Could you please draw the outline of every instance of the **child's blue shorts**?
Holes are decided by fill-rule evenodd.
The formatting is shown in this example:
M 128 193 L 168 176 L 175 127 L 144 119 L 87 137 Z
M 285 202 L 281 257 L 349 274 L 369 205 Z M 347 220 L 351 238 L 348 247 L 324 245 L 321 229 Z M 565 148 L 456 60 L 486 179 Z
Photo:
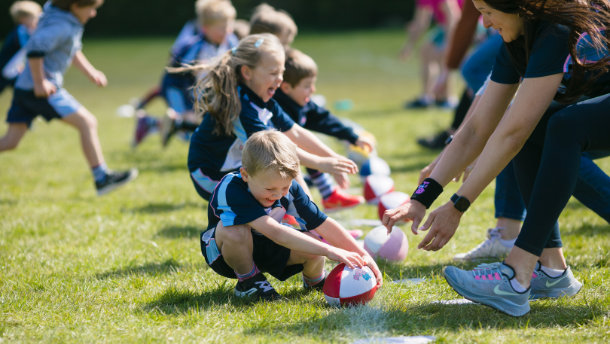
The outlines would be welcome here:
M 63 88 L 59 88 L 55 93 L 47 98 L 39 98 L 35 96 L 33 90 L 27 90 L 15 89 L 11 106 L 9 110 L 6 122 L 11 123 L 26 123 L 29 128 L 32 122 L 39 114 L 48 121 L 57 118 L 63 118 L 78 111 L 82 106 L 78 101 Z
M 303 270 L 303 264 L 286 265 L 290 256 L 291 249 L 277 244 L 263 235 L 252 231 L 253 245 L 253 259 L 259 270 L 268 273 L 281 281 L 283 281 Z M 235 272 L 225 261 L 221 253 L 216 244 L 215 237 L 215 227 L 202 233 L 200 237 L 201 251 L 207 263 L 216 273 L 229 278 L 236 278 Z

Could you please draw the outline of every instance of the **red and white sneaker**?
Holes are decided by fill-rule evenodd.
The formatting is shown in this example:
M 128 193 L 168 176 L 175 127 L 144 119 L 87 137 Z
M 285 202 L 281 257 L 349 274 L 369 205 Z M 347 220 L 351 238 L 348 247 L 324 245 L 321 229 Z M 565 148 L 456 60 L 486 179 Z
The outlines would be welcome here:
M 322 200 L 322 204 L 326 212 L 331 212 L 351 208 L 363 203 L 364 203 L 364 199 L 362 196 L 352 195 L 343 192 L 337 187 L 331 194 L 330 196 Z

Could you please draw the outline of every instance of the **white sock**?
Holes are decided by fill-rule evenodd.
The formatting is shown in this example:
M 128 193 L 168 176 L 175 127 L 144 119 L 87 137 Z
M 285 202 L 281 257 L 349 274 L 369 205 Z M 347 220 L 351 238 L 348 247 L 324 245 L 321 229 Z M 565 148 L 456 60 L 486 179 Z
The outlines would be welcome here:
M 541 270 L 549 276 L 554 278 L 557 277 L 558 277 L 563 274 L 565 270 L 561 269 L 555 269 L 551 268 L 541 265 Z
M 513 247 L 516 240 L 516 238 L 514 239 L 507 239 L 509 240 L 501 239 L 500 237 L 499 241 L 501 244 L 503 246 L 507 248 L 511 248 Z
M 526 288 L 518 282 L 516 278 L 514 278 L 510 280 L 510 283 L 512 287 L 515 291 L 520 293 L 525 292 Z

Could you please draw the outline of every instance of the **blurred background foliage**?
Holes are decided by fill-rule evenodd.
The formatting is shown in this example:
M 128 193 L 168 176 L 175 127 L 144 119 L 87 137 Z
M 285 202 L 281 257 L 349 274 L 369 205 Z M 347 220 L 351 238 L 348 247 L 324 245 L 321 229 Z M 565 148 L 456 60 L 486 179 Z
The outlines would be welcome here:
M 294 19 L 301 31 L 343 30 L 396 27 L 402 26 L 412 16 L 415 0 L 375 0 L 270 0 L 265 2 L 276 8 L 287 11 Z M 186 21 L 194 17 L 194 0 L 106 0 L 97 17 L 88 23 L 86 29 L 86 36 L 104 36 L 108 37 L 129 36 L 175 35 Z M 14 25 L 7 10 L 15 0 L 1 0 L 0 5 L 0 38 L 4 38 Z M 264 1 L 257 0 L 232 0 L 239 18 L 248 20 L 254 7 Z M 44 0 L 34 0 L 44 5 Z

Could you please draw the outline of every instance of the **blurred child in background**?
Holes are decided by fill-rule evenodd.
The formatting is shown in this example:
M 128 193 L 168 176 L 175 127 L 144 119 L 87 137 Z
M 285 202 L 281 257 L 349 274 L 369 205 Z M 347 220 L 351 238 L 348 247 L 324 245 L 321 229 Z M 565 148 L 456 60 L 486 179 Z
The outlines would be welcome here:
M 287 49 L 292 44 L 297 34 L 298 30 L 295 22 L 287 12 L 276 9 L 264 3 L 255 8 L 250 20 L 250 34 L 266 33 L 270 33 L 278 37 L 283 46 Z
M 79 130 L 82 149 L 93 174 L 97 195 L 102 195 L 135 178 L 138 171 L 134 169 L 120 172 L 109 171 L 104 160 L 98 135 L 96 118 L 63 88 L 63 74 L 70 64 L 74 65 L 98 86 L 105 87 L 107 83 L 105 75 L 93 67 L 81 50 L 81 39 L 84 27 L 89 20 L 97 15 L 97 9 L 103 4 L 103 0 L 53 0 L 45 5 L 43 14 L 36 30 L 32 35 L 25 47 L 28 59 L 24 71 L 17 77 L 12 103 L 7 117 L 8 131 L 0 140 L 0 152 L 16 148 L 34 119 L 41 114 L 48 122 L 52 119 L 60 119 L 65 123 Z
M 0 95 L 5 87 L 14 85 L 18 75 L 22 72 L 25 66 L 26 56 L 26 52 L 23 48 L 36 28 L 42 9 L 39 4 L 33 1 L 16 1 L 10 8 L 9 12 L 13 20 L 17 26 L 8 35 L 4 40 L 0 53 Z
M 235 9 L 229 0 L 198 0 L 195 5 L 197 16 L 196 25 L 188 23 L 184 27 L 172 47 L 169 67 L 181 67 L 209 61 L 235 46 L 238 40 L 233 31 L 236 14 Z M 164 118 L 164 124 L 160 126 L 158 120 L 142 111 L 137 112 L 138 116 L 132 146 L 137 146 L 150 133 L 161 127 L 162 145 L 166 146 L 172 136 L 179 131 L 185 132 L 185 138 L 190 137 L 190 133 L 197 127 L 199 120 L 194 114 L 192 88 L 202 75 L 195 75 L 189 72 L 181 73 L 171 73 L 165 72 L 162 78 L 160 94 L 166 101 L 168 108 L 167 114 Z M 143 99 L 148 101 L 154 97 L 154 91 Z M 142 103 L 137 106 L 143 107 Z

